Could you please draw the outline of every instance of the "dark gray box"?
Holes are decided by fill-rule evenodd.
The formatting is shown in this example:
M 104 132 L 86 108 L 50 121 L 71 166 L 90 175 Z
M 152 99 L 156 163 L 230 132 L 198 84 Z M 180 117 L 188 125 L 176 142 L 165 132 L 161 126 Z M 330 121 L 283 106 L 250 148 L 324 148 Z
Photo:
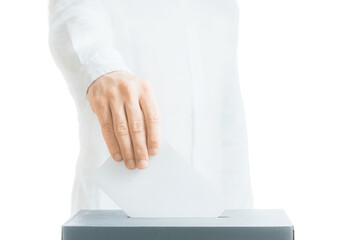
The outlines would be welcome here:
M 280 209 L 226 209 L 220 216 L 212 218 L 208 217 L 188 218 L 130 218 L 123 210 L 81 210 L 76 214 L 62 226 L 62 239 L 65 240 L 157 240 L 257 240 L 294 240 L 294 228 L 290 220 L 284 211 Z

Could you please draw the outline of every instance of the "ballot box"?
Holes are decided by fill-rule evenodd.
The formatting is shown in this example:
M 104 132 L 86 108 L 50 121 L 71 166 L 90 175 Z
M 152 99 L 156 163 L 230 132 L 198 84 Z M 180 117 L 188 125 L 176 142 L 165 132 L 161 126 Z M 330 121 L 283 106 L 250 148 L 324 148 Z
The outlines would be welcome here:
M 294 240 L 294 227 L 285 212 L 280 209 L 226 209 L 219 217 L 157 217 L 153 218 L 147 217 L 134 217 L 128 216 L 123 210 L 81 210 L 75 214 L 72 218 L 62 225 L 62 240 L 165 240 L 269 240 Z

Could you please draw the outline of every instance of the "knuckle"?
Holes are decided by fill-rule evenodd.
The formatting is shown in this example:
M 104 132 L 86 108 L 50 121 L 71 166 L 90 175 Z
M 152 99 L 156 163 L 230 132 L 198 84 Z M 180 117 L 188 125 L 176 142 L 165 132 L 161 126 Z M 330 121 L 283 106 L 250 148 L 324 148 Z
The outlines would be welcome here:
M 160 146 L 160 140 L 158 138 L 154 137 L 149 137 L 148 140 L 149 147 L 154 148 L 159 148 Z
M 144 131 L 144 125 L 143 121 L 139 120 L 137 120 L 133 122 L 131 128 L 131 130 L 135 133 Z
M 135 84 L 131 82 L 127 82 L 129 81 L 120 83 L 120 86 L 119 86 L 122 92 L 125 96 L 129 96 L 133 94 L 135 91 Z
M 161 118 L 160 114 L 154 114 L 150 115 L 148 120 L 150 124 L 157 124 L 161 123 Z
M 140 148 L 136 148 L 135 150 L 135 154 L 138 156 L 146 156 L 147 154 L 147 150 L 145 148 L 141 147 Z
M 118 95 L 118 90 L 115 88 L 114 87 L 110 88 L 107 92 L 107 97 L 111 99 L 115 99 Z
M 109 123 L 103 123 L 101 127 L 102 128 L 104 133 L 106 134 L 110 134 L 113 130 L 113 126 Z
M 120 123 L 115 126 L 115 133 L 122 136 L 123 135 L 128 135 L 128 127 L 126 123 L 124 122 Z
M 89 104 L 91 108 L 94 112 L 98 112 L 101 113 L 103 108 L 105 108 L 107 104 L 105 99 L 101 96 L 102 97 L 98 96 L 97 96 L 95 97 L 91 99 L 90 98 Z
M 103 96 L 99 94 L 93 94 L 89 95 L 89 98 L 91 102 L 95 104 L 103 101 Z

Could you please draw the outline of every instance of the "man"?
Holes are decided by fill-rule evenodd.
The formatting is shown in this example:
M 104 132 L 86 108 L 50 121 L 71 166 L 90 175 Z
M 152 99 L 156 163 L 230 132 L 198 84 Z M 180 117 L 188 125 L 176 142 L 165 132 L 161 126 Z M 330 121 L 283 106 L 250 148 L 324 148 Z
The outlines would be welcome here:
M 236 0 L 49 0 L 49 43 L 54 60 L 62 72 L 77 106 L 79 123 L 80 147 L 72 196 L 72 214 L 81 209 L 97 209 L 118 208 L 105 194 L 90 181 L 91 174 L 111 155 L 115 161 L 124 161 L 127 168 L 132 169 L 136 168 L 145 169 L 151 162 L 149 156 L 156 155 L 161 149 L 161 135 L 165 136 L 171 145 L 181 154 L 207 179 L 214 184 L 220 185 L 224 194 L 225 208 L 253 208 L 253 203 L 247 155 L 247 142 L 244 115 L 238 79 L 237 61 L 238 7 Z

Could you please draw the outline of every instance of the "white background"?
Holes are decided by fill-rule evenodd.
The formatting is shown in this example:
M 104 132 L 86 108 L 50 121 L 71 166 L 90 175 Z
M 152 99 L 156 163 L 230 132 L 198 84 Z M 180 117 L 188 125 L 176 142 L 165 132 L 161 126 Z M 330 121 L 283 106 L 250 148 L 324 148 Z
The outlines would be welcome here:
M 296 239 L 354 239 L 359 236 L 360 196 L 359 192 L 360 130 L 360 2 L 353 0 L 310 0 L 294 1 L 276 0 L 272 1 L 260 0 L 240 1 L 239 67 L 248 128 L 251 174 L 256 208 L 284 208 L 295 226 Z M 51 58 L 48 46 L 47 4 L 43 1 L 0 1 L 0 71 L 1 75 L 0 96 L 0 157 L 1 161 L 0 176 L 0 235 L 6 239 L 60 239 L 61 224 L 66 221 L 70 213 L 70 198 L 75 166 L 79 149 L 78 140 L 78 127 L 76 109 L 64 79 Z

